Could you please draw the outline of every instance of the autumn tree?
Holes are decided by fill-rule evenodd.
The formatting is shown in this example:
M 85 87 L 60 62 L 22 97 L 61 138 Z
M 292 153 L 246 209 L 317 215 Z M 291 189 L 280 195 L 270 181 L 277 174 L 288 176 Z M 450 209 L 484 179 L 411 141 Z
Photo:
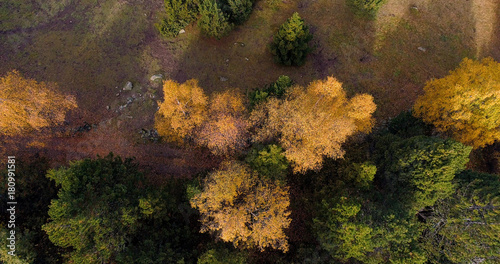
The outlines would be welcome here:
M 481 61 L 475 61 L 465 58 L 457 69 L 451 71 L 449 75 L 439 79 L 434 79 L 427 82 L 424 88 L 424 95 L 418 98 L 414 106 L 414 115 L 421 118 L 426 122 L 434 125 L 438 130 L 449 134 L 458 141 L 476 148 L 491 144 L 500 138 L 500 63 L 496 62 L 491 58 L 486 58 Z
M 279 30 L 274 37 L 270 47 L 275 59 L 276 63 L 291 66 L 289 65 L 299 66 L 304 64 L 307 55 L 311 50 L 307 43 L 312 39 L 312 34 L 310 34 L 308 26 L 306 25 L 297 12 L 295 12 L 285 23 L 281 25 Z
M 284 154 L 287 159 L 293 163 L 294 171 L 303 173 L 308 170 L 321 168 L 324 157 L 339 158 L 343 156 L 344 152 L 341 147 L 348 137 L 359 131 L 369 132 L 373 124 L 372 114 L 376 108 L 372 96 L 365 94 L 360 94 L 348 100 L 341 83 L 331 76 L 324 80 L 314 81 L 305 89 L 301 87 L 292 87 L 282 101 L 274 97 L 261 104 L 252 112 L 251 121 L 256 129 L 256 135 L 253 141 L 268 141 L 277 140 L 285 150 Z
M 192 133 L 194 129 L 202 123 L 206 117 L 206 108 L 208 99 L 203 90 L 198 85 L 197 80 L 191 79 L 182 84 L 169 80 L 165 81 L 163 88 L 164 94 L 164 101 L 159 103 L 159 108 L 155 118 L 155 127 L 160 135 L 165 137 L 170 140 L 175 142 L 182 143 L 186 141 Z
M 287 209 L 290 203 L 288 195 L 288 189 L 275 184 L 271 181 L 263 179 L 259 179 L 258 175 L 246 166 L 236 162 L 228 162 L 223 164 L 221 169 L 210 174 L 204 183 L 203 190 L 194 196 L 191 200 L 191 205 L 201 213 L 202 232 L 209 232 L 213 233 L 225 242 L 232 242 L 235 246 L 256 247 L 262 251 L 268 247 L 286 252 L 288 248 L 287 238 L 284 232 L 291 222 Z
M 27 133 L 46 127 L 54 126 L 63 122 L 68 111 L 77 107 L 76 101 L 73 96 L 65 95 L 57 91 L 58 87 L 53 83 L 38 82 L 32 79 L 27 78 L 23 78 L 19 72 L 14 70 L 10 72 L 5 76 L 0 79 L 0 134 L 11 136 Z
M 208 109 L 208 116 L 205 121 L 201 126 L 196 139 L 199 144 L 208 147 L 215 155 L 225 155 L 232 154 L 246 146 L 248 137 L 248 122 L 246 119 L 246 109 L 243 103 L 241 95 L 230 91 L 216 94 L 211 97 Z

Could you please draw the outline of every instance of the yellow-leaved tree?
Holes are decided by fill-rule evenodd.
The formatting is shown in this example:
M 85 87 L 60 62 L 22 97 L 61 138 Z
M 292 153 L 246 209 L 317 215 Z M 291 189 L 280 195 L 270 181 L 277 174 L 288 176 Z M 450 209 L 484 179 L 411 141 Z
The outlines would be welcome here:
M 58 125 L 63 122 L 68 111 L 77 107 L 76 99 L 72 96 L 63 94 L 57 91 L 57 85 L 53 83 L 38 82 L 32 79 L 24 78 L 18 71 L 14 70 L 0 78 L 0 134 L 10 136 L 21 135 L 47 127 Z
M 256 247 L 263 251 L 268 247 L 286 252 L 288 248 L 288 242 L 284 230 L 291 224 L 290 213 L 287 209 L 290 203 L 289 199 L 288 188 L 280 186 L 269 180 L 259 179 L 258 175 L 247 166 L 236 162 L 225 162 L 221 169 L 210 174 L 204 183 L 203 190 L 190 200 L 192 207 L 198 209 L 201 215 L 202 228 L 200 232 L 212 232 L 225 242 L 232 242 L 235 246 Z
M 476 61 L 465 58 L 458 67 L 447 76 L 439 79 L 434 79 L 427 82 L 424 88 L 424 94 L 418 98 L 414 106 L 414 116 L 421 118 L 425 122 L 433 124 L 439 131 L 447 133 L 459 142 L 478 148 L 490 144 L 500 139 L 500 63 L 496 62 L 491 58 L 486 58 L 480 61 Z
M 369 132 L 373 125 L 372 113 L 376 110 L 376 106 L 371 95 L 361 94 L 349 99 L 344 91 L 340 82 L 331 76 L 326 79 L 312 82 L 306 89 L 297 86 L 290 89 L 283 100 L 272 98 L 258 106 L 252 113 L 250 118 L 257 131 L 254 141 L 264 141 L 277 139 L 285 150 L 284 154 L 288 160 L 293 162 L 294 171 L 302 173 L 311 169 L 321 169 L 324 157 L 339 158 L 343 156 L 344 152 L 341 147 L 348 137 L 359 131 L 364 132 Z
M 207 146 L 215 155 L 227 155 L 232 153 L 245 147 L 248 136 L 248 123 L 246 117 L 246 109 L 243 103 L 242 96 L 233 92 L 227 91 L 226 92 L 215 94 L 211 97 L 208 109 L 208 117 L 202 125 L 200 130 L 197 134 L 197 142 L 201 145 Z
M 164 82 L 163 90 L 164 94 L 164 101 L 159 103 L 159 109 L 155 117 L 155 127 L 160 135 L 166 137 L 168 140 L 180 143 L 184 143 L 187 137 L 191 136 L 196 127 L 203 123 L 206 117 L 206 109 L 208 98 L 204 93 L 203 89 L 198 86 L 198 80 L 191 79 L 182 84 L 180 84 L 172 80 L 168 80 Z

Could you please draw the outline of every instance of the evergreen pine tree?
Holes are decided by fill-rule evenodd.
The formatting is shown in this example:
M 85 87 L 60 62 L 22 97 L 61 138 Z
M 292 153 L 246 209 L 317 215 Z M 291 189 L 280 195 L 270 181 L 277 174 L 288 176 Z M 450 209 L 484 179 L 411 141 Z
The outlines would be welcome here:
M 351 9 L 354 14 L 359 17 L 374 18 L 376 14 L 380 8 L 386 1 L 384 0 L 346 0 L 346 3 Z
M 193 21 L 194 21 L 198 13 L 197 7 L 196 0 L 164 0 L 165 8 L 165 16 L 160 23 L 156 25 L 162 35 L 166 37 L 175 37 L 179 34 L 180 30 L 184 28 Z
M 307 43 L 313 38 L 309 31 L 308 27 L 300 17 L 298 13 L 295 12 L 285 23 L 281 25 L 280 29 L 274 37 L 273 43 L 271 45 L 271 51 L 273 54 L 277 63 L 289 66 L 292 65 L 299 66 L 304 64 L 306 56 L 311 50 Z
M 198 22 L 198 25 L 203 33 L 209 36 L 219 39 L 225 35 L 231 30 L 231 26 L 224 15 L 216 0 L 202 0 L 199 7 L 199 11 L 201 16 Z
M 222 3 L 221 8 L 224 14 L 228 21 L 237 25 L 241 24 L 247 20 L 252 10 L 253 6 L 253 0 L 223 0 Z

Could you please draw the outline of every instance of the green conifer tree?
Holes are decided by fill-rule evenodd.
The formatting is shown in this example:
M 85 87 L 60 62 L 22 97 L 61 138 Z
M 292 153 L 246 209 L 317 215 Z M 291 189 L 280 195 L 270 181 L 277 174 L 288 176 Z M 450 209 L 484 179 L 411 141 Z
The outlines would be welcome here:
M 220 39 L 230 31 L 232 27 L 227 20 L 218 3 L 214 0 L 202 0 L 199 7 L 199 11 L 201 16 L 198 22 L 198 26 L 199 26 L 202 32 L 208 36 L 213 37 Z
M 284 24 L 282 24 L 273 41 L 271 45 L 271 51 L 277 63 L 289 66 L 292 65 L 299 66 L 304 64 L 306 56 L 311 50 L 307 43 L 312 39 L 312 34 L 309 33 L 308 27 L 296 11 Z
M 198 9 L 197 7 L 196 0 L 164 0 L 165 10 L 165 16 L 160 23 L 156 25 L 161 34 L 166 37 L 174 37 L 178 35 L 181 29 L 185 28 L 189 24 L 194 21 L 198 13 Z
M 380 8 L 387 1 L 383 0 L 346 0 L 346 3 L 351 9 L 354 14 L 359 17 L 363 17 L 371 19 L 374 18 L 377 12 Z
M 221 8 L 225 15 L 228 21 L 237 25 L 241 24 L 247 20 L 252 10 L 253 6 L 253 0 L 223 0 L 222 3 L 222 8 Z

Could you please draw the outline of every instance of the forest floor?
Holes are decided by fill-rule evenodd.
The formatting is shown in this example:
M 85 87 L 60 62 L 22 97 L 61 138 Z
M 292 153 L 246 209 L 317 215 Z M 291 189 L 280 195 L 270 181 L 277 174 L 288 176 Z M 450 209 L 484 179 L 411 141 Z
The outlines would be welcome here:
M 141 129 L 152 129 L 157 100 L 162 98 L 161 84 L 150 81 L 151 75 L 161 73 L 167 78 L 181 82 L 195 77 L 208 94 L 234 88 L 243 93 L 272 82 L 285 73 L 301 86 L 314 80 L 333 76 L 340 80 L 350 95 L 361 92 L 372 94 L 378 107 L 375 115 L 379 123 L 411 107 L 428 79 L 442 77 L 457 66 L 464 57 L 475 58 L 491 56 L 500 61 L 500 0 L 388 0 L 374 20 L 365 20 L 354 17 L 341 0 L 258 0 L 249 20 L 219 41 L 202 36 L 195 25 L 188 26 L 185 33 L 174 39 L 161 38 L 154 26 L 163 13 L 163 0 L 66 0 L 62 1 L 46 1 L 48 6 L 26 6 L 23 12 L 31 14 L 30 19 L 19 20 L 11 19 L 12 24 L 5 24 L 7 11 L 0 9 L 0 60 L 0 76 L 15 68 L 28 78 L 59 83 L 60 91 L 76 95 L 80 109 L 70 115 L 68 127 L 76 128 L 87 123 L 96 125 L 90 131 L 67 137 L 58 137 L 45 140 L 43 150 L 61 164 L 71 160 L 105 154 L 110 151 L 125 156 L 135 156 L 140 162 L 160 176 L 187 176 L 214 166 L 217 162 L 200 150 L 186 150 L 164 143 L 145 142 L 139 135 Z M 274 64 L 268 45 L 277 29 L 294 12 L 298 12 L 310 27 L 314 37 L 311 44 L 314 48 L 305 65 L 298 67 L 285 67 Z M 133 82 L 133 89 L 127 92 L 122 89 L 127 81 Z M 22 0 L 8 0 L 20 4 Z

